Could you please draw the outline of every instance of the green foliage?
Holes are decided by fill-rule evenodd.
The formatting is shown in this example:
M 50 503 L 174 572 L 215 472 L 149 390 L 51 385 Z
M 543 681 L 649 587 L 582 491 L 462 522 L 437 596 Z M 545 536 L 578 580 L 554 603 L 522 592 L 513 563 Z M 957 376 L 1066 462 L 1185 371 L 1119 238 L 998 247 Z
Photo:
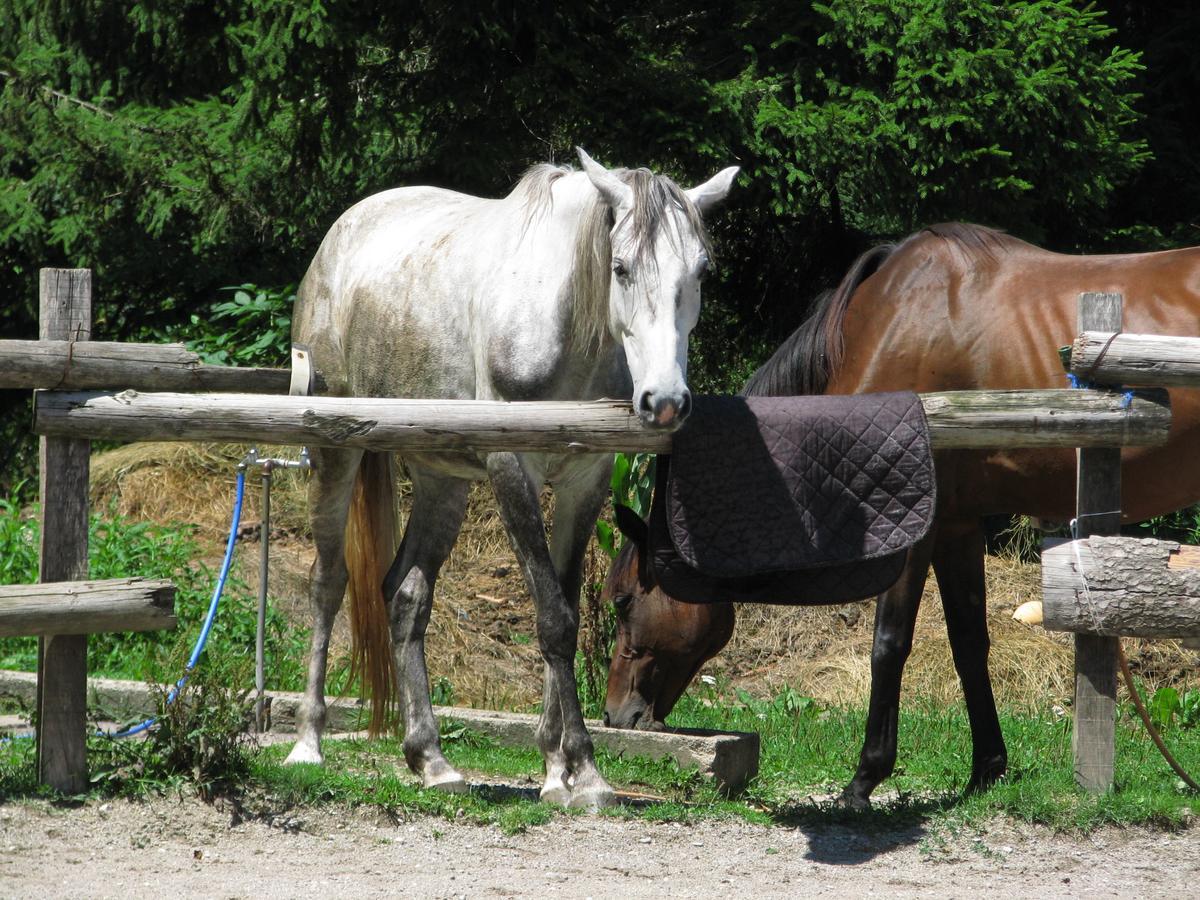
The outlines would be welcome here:
M 88 644 L 89 673 L 105 677 L 144 679 L 157 667 L 161 656 L 193 646 L 209 607 L 217 573 L 196 560 L 200 552 L 190 526 L 165 527 L 131 521 L 111 511 L 106 516 L 92 515 L 89 527 L 89 577 L 97 579 L 139 577 L 171 579 L 177 587 L 176 612 L 179 624 L 175 630 L 91 635 Z M 202 666 L 215 656 L 252 660 L 254 656 L 257 602 L 253 593 L 239 578 L 229 578 Z M 26 513 L 12 500 L 0 500 L 0 584 L 36 583 L 37 576 L 38 519 Z M 287 623 L 282 613 L 269 604 L 265 637 L 268 671 L 272 686 L 284 689 L 301 689 L 305 678 L 303 666 L 305 636 Z M 0 667 L 33 670 L 36 666 L 36 638 L 0 638 Z
M 1061 0 L 1004 4 L 973 0 L 858 0 L 812 4 L 812 16 L 789 24 L 770 45 L 748 49 L 745 69 L 717 87 L 724 102 L 751 118 L 751 143 L 759 162 L 753 174 L 770 184 L 775 214 L 800 217 L 823 208 L 834 227 L 868 233 L 903 234 L 926 222 L 952 217 L 1045 228 L 1097 215 L 1114 188 L 1147 162 L 1146 142 L 1131 129 L 1136 119 L 1130 85 L 1140 70 L 1138 53 L 1104 46 L 1113 33 L 1100 12 Z
M 24 514 L 18 500 L 11 498 L 0 498 L 0 584 L 9 585 L 36 582 L 39 568 L 39 531 L 37 518 L 30 514 Z
M 610 487 L 613 503 L 627 506 L 640 516 L 648 514 L 652 497 L 655 474 L 655 455 L 650 453 L 617 453 L 614 457 L 613 469 L 610 479 Z M 598 544 L 610 558 L 615 558 L 619 549 L 615 526 L 602 519 L 597 522 L 595 532 Z
M 186 664 L 186 656 L 178 651 L 168 658 L 154 680 L 158 722 L 140 739 L 115 739 L 100 735 L 89 736 L 90 780 L 106 793 L 137 797 L 190 783 L 204 799 L 239 790 L 250 769 L 252 740 L 246 728 L 253 715 L 253 701 L 248 699 L 249 689 L 234 686 L 251 684 L 253 672 L 250 659 L 225 656 L 209 657 L 194 671 L 172 701 L 161 682 L 173 683 Z
M 1153 537 L 1165 540 L 1172 540 L 1185 544 L 1200 544 L 1200 505 L 1195 505 L 1161 516 L 1154 517 L 1127 530 L 1132 531 L 1139 536 Z
M 210 364 L 285 368 L 289 365 L 291 314 L 295 299 L 295 286 L 276 288 L 262 287 L 247 283 L 222 289 L 232 293 L 231 299 L 212 305 L 206 315 L 191 315 L 186 344 Z
M 1165 686 L 1158 689 L 1146 705 L 1151 720 L 1161 732 L 1176 726 L 1183 728 L 1193 728 L 1200 725 L 1200 689 L 1190 689 L 1181 694 L 1175 687 Z
M 96 318 L 97 334 L 131 336 L 187 324 L 219 286 L 247 278 L 262 285 L 294 282 L 334 216 L 365 194 L 403 183 L 430 183 L 483 194 L 503 193 L 531 161 L 568 160 L 579 143 L 610 164 L 651 164 L 691 183 L 736 159 L 747 174 L 715 224 L 721 255 L 695 369 L 702 382 L 732 386 L 762 350 L 758 342 L 798 321 L 815 289 L 836 275 L 863 244 L 942 217 L 977 218 L 1064 246 L 1105 234 L 1104 208 L 1117 186 L 1150 165 L 1137 97 L 1140 53 L 1119 46 L 1115 23 L 1190 78 L 1190 43 L 1164 40 L 1154 26 L 1120 7 L 1107 19 L 1100 9 L 1060 0 L 997 4 L 974 0 L 882 0 L 812 3 L 748 0 L 713 7 L 658 0 L 633 12 L 609 1 L 514 7 L 464 0 L 408 9 L 380 2 L 161 4 L 89 0 L 81 6 L 1 0 L 0 25 L 0 288 L 19 301 L 0 312 L 0 332 L 32 323 L 33 275 L 41 264 L 92 265 L 104 285 Z M 1156 84 L 1150 95 L 1168 109 L 1181 102 Z

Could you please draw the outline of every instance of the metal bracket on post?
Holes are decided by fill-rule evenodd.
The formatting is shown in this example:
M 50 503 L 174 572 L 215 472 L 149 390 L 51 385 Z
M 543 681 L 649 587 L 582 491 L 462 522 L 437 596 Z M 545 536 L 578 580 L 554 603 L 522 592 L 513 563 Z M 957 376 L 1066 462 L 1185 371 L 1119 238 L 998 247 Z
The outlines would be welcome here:
M 255 685 L 256 690 L 255 717 L 256 732 L 260 734 L 270 729 L 270 711 L 265 694 L 265 625 L 269 572 L 270 506 L 270 491 L 272 476 L 275 469 L 307 469 L 311 467 L 307 447 L 301 449 L 299 459 L 293 460 L 258 456 L 257 448 L 252 448 L 239 464 L 240 470 L 255 466 L 261 467 L 262 491 L 262 518 L 260 528 L 260 577 L 257 608 L 256 641 L 256 662 Z

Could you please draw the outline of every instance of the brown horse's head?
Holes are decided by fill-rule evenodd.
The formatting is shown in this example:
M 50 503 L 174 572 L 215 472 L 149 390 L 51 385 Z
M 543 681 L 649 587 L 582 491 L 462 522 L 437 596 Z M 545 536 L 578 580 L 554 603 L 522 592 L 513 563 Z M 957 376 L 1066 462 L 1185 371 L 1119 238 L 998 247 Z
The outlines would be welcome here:
M 604 722 L 612 727 L 657 730 L 664 727 L 663 722 L 703 663 L 720 651 L 732 636 L 735 615 L 731 603 L 687 604 L 675 600 L 653 584 L 645 564 L 646 524 L 632 510 L 617 506 L 617 523 L 628 539 L 609 570 L 602 596 L 614 604 L 617 620 L 617 633 L 608 681 Z

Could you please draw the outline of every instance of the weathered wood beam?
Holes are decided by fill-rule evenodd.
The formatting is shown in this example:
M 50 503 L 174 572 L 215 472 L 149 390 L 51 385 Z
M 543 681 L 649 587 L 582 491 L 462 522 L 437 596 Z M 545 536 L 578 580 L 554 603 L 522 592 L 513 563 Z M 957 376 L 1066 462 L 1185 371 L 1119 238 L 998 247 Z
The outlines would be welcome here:
M 980 390 L 921 394 L 935 449 L 998 449 L 1011 448 L 1155 446 L 1167 442 L 1171 417 L 1168 394 L 1161 390 L 1136 391 L 1127 403 L 1122 394 L 1100 391 L 1049 389 L 997 391 Z
M 1183 546 L 1175 542 L 1145 538 L 1093 536 L 1082 540 L 1058 543 L 1042 553 L 1043 626 L 1050 630 L 1102 635 L 1159 638 L 1178 638 L 1200 636 L 1200 547 Z
M 204 364 L 198 355 L 179 344 L 146 344 L 92 341 L 44 340 L 1 340 L 0 345 L 0 388 L 82 390 L 124 388 L 153 391 L 200 391 L 287 394 L 291 372 L 287 369 L 245 368 Z
M 1120 333 L 1100 331 L 1083 331 L 1072 344 L 1069 370 L 1073 375 L 1094 383 L 1163 387 L 1200 387 L 1200 338 Z
M 646 428 L 624 401 L 508 403 L 489 401 L 177 394 L 125 392 L 46 392 L 36 396 L 34 431 L 44 435 L 69 435 L 114 440 L 208 440 L 320 446 L 348 446 L 376 450 L 507 450 L 555 452 L 670 451 L 671 434 Z M 922 395 L 936 449 L 1153 445 L 1165 442 L 1170 426 L 1170 406 L 1164 391 L 1138 392 L 1127 409 L 1120 395 L 1094 391 L 1032 390 L 947 392 Z
M 97 581 L 42 582 L 36 585 L 0 586 L 0 637 L 65 634 L 77 635 L 107 632 L 143 631 L 174 628 L 176 623 L 174 612 L 175 587 L 170 581 L 133 578 Z

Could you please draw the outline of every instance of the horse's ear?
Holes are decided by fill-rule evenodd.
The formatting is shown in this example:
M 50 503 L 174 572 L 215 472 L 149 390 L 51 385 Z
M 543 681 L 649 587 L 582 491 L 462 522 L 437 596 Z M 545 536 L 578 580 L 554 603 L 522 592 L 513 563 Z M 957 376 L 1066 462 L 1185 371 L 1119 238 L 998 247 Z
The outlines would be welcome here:
M 702 215 L 722 202 L 728 194 L 732 186 L 733 180 L 740 171 L 740 167 L 734 166 L 723 170 L 704 183 L 686 191 L 687 195 L 695 205 Z
M 648 538 L 648 527 L 645 521 L 629 507 L 619 504 L 614 504 L 615 519 L 618 529 L 630 540 L 640 548 L 646 546 Z
M 580 147 L 576 147 L 583 169 L 609 207 L 615 210 L 632 207 L 633 203 L 633 193 L 632 188 L 595 161 Z

